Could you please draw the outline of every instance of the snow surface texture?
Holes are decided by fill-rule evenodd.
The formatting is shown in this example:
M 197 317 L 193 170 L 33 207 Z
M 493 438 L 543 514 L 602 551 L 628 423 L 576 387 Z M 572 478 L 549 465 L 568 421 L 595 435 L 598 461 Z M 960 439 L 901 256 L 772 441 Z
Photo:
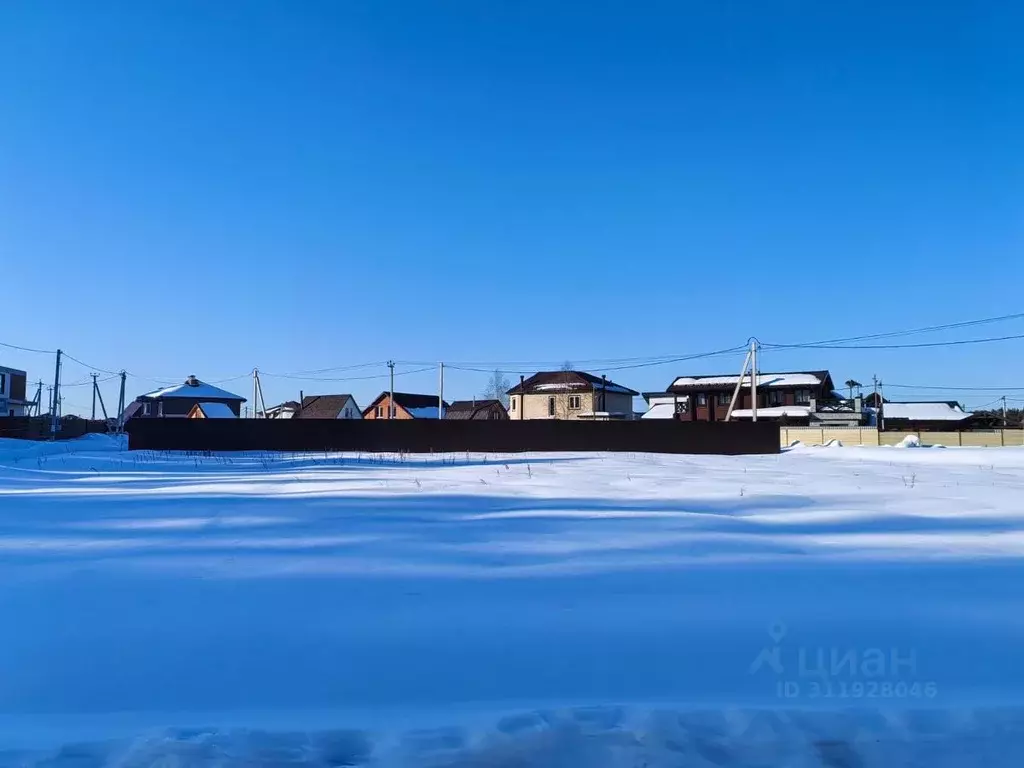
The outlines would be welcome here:
M 1024 760 L 1024 669 L 1021 665 L 1024 449 L 796 448 L 776 456 L 732 457 L 595 454 L 394 456 L 256 454 L 215 456 L 129 452 L 108 437 L 53 444 L 0 440 L 0 673 L 0 766 L 226 766 L 279 765 L 628 767 L 693 766 L 1020 766 Z

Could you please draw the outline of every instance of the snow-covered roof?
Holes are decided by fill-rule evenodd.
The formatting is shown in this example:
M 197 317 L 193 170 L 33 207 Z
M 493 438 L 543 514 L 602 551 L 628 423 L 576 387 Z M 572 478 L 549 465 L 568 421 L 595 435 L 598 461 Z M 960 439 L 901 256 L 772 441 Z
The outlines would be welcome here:
M 227 404 L 218 402 L 209 402 L 205 403 L 200 403 L 196 406 L 201 410 L 205 417 L 210 419 L 223 418 L 229 418 L 231 419 L 238 418 Z
M 640 417 L 643 419 L 674 419 L 674 404 L 670 402 L 666 403 L 659 403 L 654 405 Z
M 649 393 L 643 393 L 644 398 L 650 406 L 652 406 L 663 403 L 673 405 L 677 402 L 682 403 L 688 403 L 690 398 L 690 394 L 685 394 L 658 392 L 653 392 Z
M 776 406 L 757 409 L 758 417 L 767 419 L 787 417 L 792 418 L 802 418 L 810 416 L 810 406 L 804 406 L 788 405 L 786 406 Z M 752 418 L 753 414 L 752 409 L 734 409 L 732 412 L 732 418 Z
M 903 419 L 919 421 L 961 421 L 970 417 L 971 413 L 963 411 L 958 404 L 943 402 L 884 402 L 882 413 L 884 419 Z
M 190 377 L 185 382 L 141 395 L 140 397 L 154 399 L 183 398 L 201 400 L 236 400 L 244 403 L 247 399 L 217 387 L 200 381 L 194 377 Z
M 820 375 L 815 373 L 762 373 L 757 376 L 757 387 L 810 387 L 819 386 L 823 383 Z M 719 386 L 730 385 L 734 386 L 739 379 L 739 375 L 728 375 L 724 376 L 713 376 L 679 377 L 673 381 L 671 387 Z M 749 375 L 744 377 L 745 383 L 749 385 Z

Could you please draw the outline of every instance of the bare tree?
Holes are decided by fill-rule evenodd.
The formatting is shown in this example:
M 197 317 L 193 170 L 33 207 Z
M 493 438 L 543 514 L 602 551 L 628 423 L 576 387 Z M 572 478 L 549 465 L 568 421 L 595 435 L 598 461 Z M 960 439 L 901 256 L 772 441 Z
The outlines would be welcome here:
M 482 394 L 482 399 L 495 399 L 502 403 L 503 406 L 507 408 L 509 404 L 509 398 L 507 391 L 512 387 L 511 383 L 500 370 L 495 370 L 489 379 Z
M 859 382 L 853 379 L 845 381 L 845 385 L 849 388 L 849 395 L 850 399 L 853 399 L 853 392 L 854 388 L 858 388 L 858 393 L 863 385 Z
M 573 371 L 574 367 L 572 361 L 567 360 L 562 363 L 561 370 L 566 372 Z

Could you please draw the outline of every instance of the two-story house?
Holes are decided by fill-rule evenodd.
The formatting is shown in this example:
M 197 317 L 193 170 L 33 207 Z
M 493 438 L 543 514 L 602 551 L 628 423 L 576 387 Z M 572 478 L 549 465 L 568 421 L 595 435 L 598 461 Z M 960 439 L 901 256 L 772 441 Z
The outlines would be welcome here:
M 737 374 L 722 375 L 680 376 L 663 392 L 644 393 L 644 397 L 651 406 L 645 418 L 674 418 L 684 421 L 724 421 L 739 378 Z M 758 418 L 783 419 L 797 423 L 810 420 L 817 401 L 835 399 L 834 386 L 829 371 L 759 373 L 757 379 Z M 752 418 L 750 376 L 745 376 L 731 417 L 735 419 Z
M 631 420 L 633 416 L 632 400 L 640 393 L 602 377 L 580 371 L 552 371 L 536 373 L 509 390 L 509 418 L 513 420 L 536 419 L 554 419 Z
M 21 370 L 5 367 L 0 367 L 0 417 L 19 417 L 27 415 L 29 406 L 34 404 L 26 400 L 27 373 Z

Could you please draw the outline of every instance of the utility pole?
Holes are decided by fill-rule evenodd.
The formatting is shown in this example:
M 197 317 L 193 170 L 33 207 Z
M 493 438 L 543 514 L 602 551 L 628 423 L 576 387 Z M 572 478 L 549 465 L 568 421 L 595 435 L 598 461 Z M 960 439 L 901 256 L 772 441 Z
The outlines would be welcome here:
M 389 368 L 390 374 L 389 398 L 388 417 L 388 421 L 394 418 L 395 409 L 393 395 L 394 397 L 394 370 L 395 364 L 393 360 L 389 360 L 387 364 Z
M 1005 394 L 1002 398 L 1002 423 L 1003 429 L 1007 429 L 1007 416 L 1006 397 Z
M 124 422 L 125 400 L 126 371 L 122 370 L 120 372 L 120 389 L 119 396 L 118 419 L 118 432 L 123 430 Z
M 255 413 L 254 418 L 266 418 L 266 409 L 265 400 L 263 395 L 261 382 L 259 378 L 258 369 L 254 369 L 254 389 L 255 393 L 253 405 Z
M 884 431 L 884 407 L 883 403 L 884 399 L 883 388 L 883 382 L 878 379 L 877 384 L 879 397 L 878 402 L 878 417 L 879 431 Z
M 56 353 L 55 373 L 52 394 L 51 423 L 51 433 L 54 437 L 59 429 L 60 423 L 58 414 L 60 401 L 59 396 L 60 379 L 62 350 L 58 349 Z
M 35 397 L 35 417 L 41 417 L 41 397 L 42 389 L 44 385 L 43 381 L 40 379 L 37 383 L 37 389 Z
M 438 407 L 438 419 L 444 419 L 444 401 L 443 397 L 444 387 L 444 362 L 439 362 L 439 384 Z
M 757 423 L 757 343 L 756 339 L 752 339 L 750 352 L 751 356 L 751 393 L 752 421 Z
M 95 421 L 96 413 L 96 405 L 97 383 L 97 376 L 96 372 L 91 374 L 93 384 L 92 391 L 92 399 L 91 416 L 91 420 Z
M 104 401 L 103 400 L 102 393 L 99 389 L 95 381 L 94 382 L 94 398 L 98 397 L 101 408 L 101 411 L 103 415 L 104 421 L 107 421 L 109 418 L 106 410 Z M 94 406 L 94 412 L 95 410 L 95 404 Z
M 732 414 L 738 400 L 739 394 L 743 385 L 743 381 L 748 366 L 751 362 L 751 349 L 748 349 L 741 368 L 741 372 L 737 381 L 724 421 L 727 422 L 731 420 Z M 709 402 L 708 406 L 710 414 L 714 414 L 715 403 Z

